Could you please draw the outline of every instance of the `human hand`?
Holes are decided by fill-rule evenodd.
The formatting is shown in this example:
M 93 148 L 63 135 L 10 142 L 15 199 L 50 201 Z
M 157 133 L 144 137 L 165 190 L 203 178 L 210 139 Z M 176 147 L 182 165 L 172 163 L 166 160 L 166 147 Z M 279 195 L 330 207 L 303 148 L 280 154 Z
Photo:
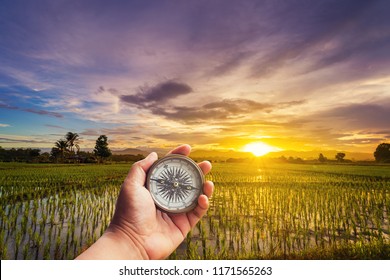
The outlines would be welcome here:
M 146 172 L 157 159 L 157 153 L 151 153 L 144 159 L 133 164 L 122 186 L 117 202 L 114 216 L 108 228 L 102 237 L 103 241 L 98 240 L 91 248 L 90 252 L 87 251 L 78 257 L 81 258 L 112 258 L 116 259 L 120 258 L 129 259 L 162 259 L 168 257 L 180 244 L 188 233 L 205 214 L 209 206 L 209 198 L 212 195 L 214 186 L 211 181 L 206 181 L 204 185 L 203 193 L 198 200 L 198 204 L 195 209 L 187 213 L 173 214 L 162 212 L 155 205 L 148 190 L 145 187 Z M 190 145 L 182 145 L 169 152 L 169 154 L 180 154 L 188 156 L 191 150 Z M 205 175 L 211 170 L 211 164 L 207 161 L 198 164 Z M 106 248 L 105 254 L 101 251 L 104 247 L 103 242 L 113 248 Z

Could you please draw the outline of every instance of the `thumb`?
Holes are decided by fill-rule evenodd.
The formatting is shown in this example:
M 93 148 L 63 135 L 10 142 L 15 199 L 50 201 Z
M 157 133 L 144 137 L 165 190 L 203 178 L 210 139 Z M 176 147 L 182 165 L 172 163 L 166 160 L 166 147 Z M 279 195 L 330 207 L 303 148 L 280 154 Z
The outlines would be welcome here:
M 125 186 L 129 185 L 138 186 L 144 186 L 145 181 L 147 172 L 153 163 L 157 160 L 158 156 L 155 152 L 152 152 L 145 158 L 133 164 L 124 182 Z

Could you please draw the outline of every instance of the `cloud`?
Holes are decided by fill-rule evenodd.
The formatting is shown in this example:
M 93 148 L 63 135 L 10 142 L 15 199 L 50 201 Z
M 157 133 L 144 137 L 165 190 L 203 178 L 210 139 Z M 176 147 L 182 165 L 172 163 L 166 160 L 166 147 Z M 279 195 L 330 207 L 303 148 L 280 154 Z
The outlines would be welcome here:
M 20 139 L 4 138 L 0 138 L 0 143 L 45 143 L 46 145 L 47 141 L 42 141 L 27 139 Z
M 228 74 L 232 72 L 245 63 L 250 63 L 250 59 L 257 53 L 254 51 L 244 51 L 240 52 L 231 54 L 226 54 L 224 59 L 219 62 L 217 66 L 212 69 L 212 70 L 207 72 L 205 76 L 220 76 Z
M 41 115 L 45 115 L 54 117 L 59 118 L 63 118 L 63 115 L 59 113 L 55 112 L 48 111 L 44 110 L 29 108 L 22 108 L 15 106 L 10 105 L 2 103 L 0 103 L 0 108 L 8 109 L 13 110 L 18 110 L 36 114 Z
M 301 105 L 307 103 L 307 100 L 303 99 L 304 100 L 296 100 L 285 102 L 281 102 L 277 103 L 278 107 L 281 108 L 287 108 L 289 107 Z
M 173 132 L 171 133 L 157 133 L 152 136 L 156 138 L 158 138 L 156 139 L 167 141 L 171 143 L 187 143 L 191 145 L 197 145 L 208 144 L 213 143 L 218 136 L 200 132 L 195 132 L 181 133 Z
M 373 135 L 377 134 L 382 135 L 390 135 L 390 130 L 364 130 L 359 133 L 364 134 L 369 134 Z M 389 138 L 388 136 L 387 138 Z
M 281 124 L 280 130 L 270 130 L 271 135 L 287 135 L 290 137 L 300 137 L 306 141 L 301 141 L 306 145 L 314 147 L 346 149 L 357 149 L 366 150 L 367 148 L 372 149 L 375 145 L 388 139 L 390 123 L 390 104 L 389 100 L 382 100 L 382 102 L 374 103 L 357 103 L 341 105 L 315 113 L 309 113 L 305 116 L 300 115 L 291 121 Z M 291 122 L 299 126 L 289 125 Z
M 241 118 L 249 113 L 260 110 L 270 110 L 273 105 L 260 103 L 252 100 L 244 99 L 223 99 L 225 100 L 208 103 L 202 106 L 196 106 L 192 107 L 186 106 L 159 106 L 151 108 L 151 112 L 155 115 L 166 117 L 168 119 L 186 123 L 190 123 L 208 120 L 211 121 L 234 119 Z
M 152 87 L 148 86 L 144 86 L 139 88 L 138 92 L 134 95 L 122 95 L 120 98 L 123 102 L 136 105 L 140 107 L 147 108 L 155 105 L 167 103 L 168 101 L 180 96 L 185 95 L 193 91 L 191 87 L 187 84 L 174 81 L 167 81 L 158 84 Z
M 110 128 L 92 129 L 90 128 L 86 129 L 80 133 L 80 135 L 91 136 L 98 136 L 103 134 L 106 135 L 112 135 L 116 137 L 121 136 L 126 137 L 138 135 L 147 128 L 141 125 L 127 125 L 125 126 L 121 126 Z
M 63 118 L 63 115 L 55 112 L 46 111 L 46 110 L 29 109 L 20 109 L 20 110 L 32 113 L 41 115 L 45 115 L 52 116 L 58 118 Z
M 200 98 L 197 96 L 200 92 L 193 92 L 192 88 L 187 84 L 174 81 L 166 81 L 158 84 L 152 87 L 148 86 L 140 87 L 136 94 L 128 95 L 121 95 L 120 98 L 123 104 L 134 106 L 140 109 L 146 109 L 155 116 L 164 118 L 189 125 L 203 121 L 215 122 L 225 120 L 236 120 L 241 118 L 245 118 L 256 113 L 269 113 L 276 109 L 282 109 L 303 104 L 307 100 L 296 100 L 283 102 L 273 103 L 258 102 L 254 100 L 246 98 L 225 98 L 221 99 L 214 97 L 215 101 L 210 102 L 202 105 L 196 105 L 192 100 L 199 102 Z M 177 98 L 188 94 L 188 98 L 184 102 L 189 105 L 175 105 Z M 104 92 L 104 87 L 99 87 L 98 92 Z
M 46 124 L 45 126 L 50 128 L 63 129 L 65 130 L 66 128 L 62 126 L 49 124 Z
M 7 124 L 0 123 L 0 127 L 11 127 L 9 126 L 11 125 Z
M 294 69 L 296 65 L 305 67 L 295 70 L 297 75 L 333 67 L 337 64 L 355 63 L 363 67 L 374 64 L 378 67 L 382 59 L 387 59 L 385 54 L 390 42 L 388 34 L 388 16 L 382 11 L 390 8 L 389 1 L 350 1 L 323 1 L 314 5 L 308 2 L 297 5 L 292 2 L 287 2 L 279 7 L 274 6 L 270 10 L 270 15 L 276 15 L 270 22 L 275 22 L 275 18 L 283 18 L 283 26 L 276 22 L 274 30 L 270 33 L 268 41 L 274 44 L 264 43 L 263 52 L 258 53 L 257 57 L 252 58 L 252 64 L 250 70 L 250 77 L 268 78 L 280 71 L 287 69 Z M 351 76 L 361 76 L 361 72 L 344 72 L 342 77 Z M 374 16 L 376 21 L 371 21 Z
M 223 99 L 222 101 L 218 101 L 210 103 L 208 103 L 202 106 L 202 108 L 206 109 L 215 110 L 220 110 L 227 113 L 243 113 L 252 111 L 261 110 L 272 107 L 272 105 L 264 103 L 260 103 L 252 100 L 246 99 Z
M 225 99 L 208 103 L 201 106 L 195 106 L 191 107 L 187 106 L 158 106 L 151 108 L 151 111 L 154 115 L 166 117 L 168 119 L 189 124 L 204 121 L 209 121 L 213 123 L 223 121 L 243 119 L 244 118 L 248 119 L 249 116 L 254 116 L 259 113 L 266 114 L 270 113 L 276 109 L 285 108 L 297 105 L 303 104 L 305 100 L 276 103 L 264 103 L 242 98 L 235 98 L 231 99 Z
M 363 0 L 285 1 L 187 1 L 179 4 L 169 1 L 129 1 L 112 5 L 102 1 L 72 5 L 42 1 L 38 4 L 26 3 L 23 7 L 8 0 L 0 11 L 2 47 L 0 54 L 0 99 L 0 109 L 21 111 L 49 117 L 42 123 L 51 123 L 50 117 L 56 118 L 55 125 L 45 127 L 55 130 L 75 126 L 91 139 L 100 134 L 112 135 L 118 143 L 130 139 L 152 142 L 151 135 L 163 135 L 155 145 L 181 138 L 184 132 L 207 141 L 207 130 L 215 129 L 221 138 L 219 142 L 226 146 L 238 135 L 245 141 L 263 135 L 288 139 L 298 137 L 321 144 L 352 141 L 342 137 L 365 131 L 388 131 L 389 105 L 375 101 L 388 96 L 389 82 L 388 78 L 390 38 L 388 13 L 390 2 L 386 0 L 368 1 Z M 25 127 L 37 125 L 26 120 Z M 144 125 L 144 129 L 134 129 L 134 125 Z M 5 124 L 12 123 L 9 119 L 1 119 Z M 390 134 L 378 133 L 377 138 Z
M 321 118 L 324 122 L 328 122 L 334 124 L 341 124 L 347 130 L 363 130 L 368 128 L 373 129 L 388 129 L 390 126 L 390 103 L 385 103 L 380 105 L 378 104 L 352 104 L 333 108 L 327 111 L 322 112 L 315 115 L 315 119 Z

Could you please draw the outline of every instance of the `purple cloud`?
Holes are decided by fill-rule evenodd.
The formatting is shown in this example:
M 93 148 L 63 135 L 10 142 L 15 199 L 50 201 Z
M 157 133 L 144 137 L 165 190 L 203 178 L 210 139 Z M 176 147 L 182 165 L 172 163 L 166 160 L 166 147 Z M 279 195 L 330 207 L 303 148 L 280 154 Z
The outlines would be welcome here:
M 43 110 L 39 109 L 27 108 L 22 108 L 15 106 L 0 103 L 0 108 L 2 108 L 12 110 L 18 110 L 32 113 L 40 115 L 45 115 L 54 117 L 59 118 L 63 118 L 63 115 L 59 113 Z
M 170 100 L 182 95 L 185 95 L 193 91 L 191 87 L 185 83 L 181 83 L 173 81 L 166 81 L 158 84 L 152 87 L 148 86 L 141 87 L 136 94 L 132 95 L 123 95 L 120 97 L 123 102 L 136 105 L 140 107 L 144 107 L 147 108 L 153 105 L 158 104 L 164 104 Z

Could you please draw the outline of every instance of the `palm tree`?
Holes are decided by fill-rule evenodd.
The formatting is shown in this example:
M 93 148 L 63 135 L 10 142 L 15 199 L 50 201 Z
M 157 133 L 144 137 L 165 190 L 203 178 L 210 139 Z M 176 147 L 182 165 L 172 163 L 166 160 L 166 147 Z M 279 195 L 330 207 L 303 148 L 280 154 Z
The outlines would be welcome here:
M 59 152 L 60 153 L 62 158 L 64 158 L 67 151 L 68 146 L 68 142 L 65 140 L 61 140 L 63 139 L 56 141 L 55 144 L 55 148 L 57 148 Z
M 78 144 L 79 140 L 79 135 L 76 133 L 68 132 L 65 137 L 66 137 L 67 145 L 70 149 L 71 152 L 74 152 L 74 148 L 75 146 L 77 150 L 77 154 L 79 152 L 80 148 Z

